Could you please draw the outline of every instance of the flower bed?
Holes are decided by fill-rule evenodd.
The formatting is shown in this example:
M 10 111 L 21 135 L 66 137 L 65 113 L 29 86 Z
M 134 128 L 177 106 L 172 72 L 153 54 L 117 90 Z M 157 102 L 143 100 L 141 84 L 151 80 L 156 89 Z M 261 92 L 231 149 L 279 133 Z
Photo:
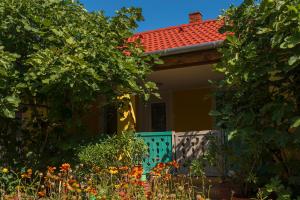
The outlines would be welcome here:
M 159 163 L 151 172 L 149 181 L 142 181 L 141 179 L 143 172 L 142 166 L 128 166 L 110 167 L 105 169 L 101 169 L 96 166 L 88 167 L 83 165 L 79 165 L 72 168 L 70 164 L 65 163 L 58 168 L 50 166 L 44 173 L 30 169 L 17 172 L 7 168 L 2 168 L 0 178 L 1 194 L 3 199 L 92 199 L 156 199 L 204 199 L 204 191 L 196 193 L 196 189 L 191 182 L 185 180 L 184 182 L 176 179 L 170 172 L 172 168 L 179 168 L 177 161 L 173 161 L 168 163 Z

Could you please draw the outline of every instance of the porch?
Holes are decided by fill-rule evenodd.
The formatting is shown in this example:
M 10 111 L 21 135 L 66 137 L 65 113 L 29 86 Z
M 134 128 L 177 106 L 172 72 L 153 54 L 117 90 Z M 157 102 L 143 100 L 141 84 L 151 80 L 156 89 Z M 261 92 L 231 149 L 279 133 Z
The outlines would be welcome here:
M 216 101 L 213 94 L 214 90 L 213 86 L 209 83 L 209 80 L 215 81 L 222 79 L 223 76 L 213 71 L 211 64 L 176 68 L 174 67 L 163 70 L 157 70 L 150 75 L 149 79 L 158 85 L 161 98 L 152 98 L 147 103 L 139 99 L 135 102 L 136 114 L 136 130 L 148 146 L 148 156 L 144 159 L 143 166 L 146 171 L 150 171 L 158 162 L 168 162 L 175 159 L 181 167 L 178 173 L 182 173 L 186 174 L 188 170 L 188 166 L 191 161 L 204 155 L 210 143 L 209 138 L 213 137 L 221 143 L 224 141 L 223 134 L 219 131 L 215 131 L 213 118 L 208 114 L 216 105 Z M 220 159 L 220 166 L 206 168 L 206 176 L 221 176 L 223 165 Z
M 209 116 L 209 112 L 215 107 L 216 101 L 213 94 L 214 90 L 213 86 L 209 82 L 209 80 L 215 81 L 221 79 L 223 76 L 213 71 L 212 65 L 200 65 L 188 67 L 174 68 L 163 70 L 159 70 L 154 72 L 150 75 L 149 79 L 158 85 L 161 98 L 152 98 L 147 103 L 139 99 L 136 102 L 136 116 L 137 120 L 136 128 L 137 132 L 154 132 L 169 131 L 182 132 L 208 130 L 214 129 L 214 120 Z

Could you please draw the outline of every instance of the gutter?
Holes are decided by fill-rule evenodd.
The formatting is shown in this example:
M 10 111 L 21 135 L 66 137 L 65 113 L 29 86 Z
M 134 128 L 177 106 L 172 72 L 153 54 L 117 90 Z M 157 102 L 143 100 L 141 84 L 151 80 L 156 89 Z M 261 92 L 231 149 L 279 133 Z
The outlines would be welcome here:
M 206 50 L 215 49 L 219 47 L 223 44 L 223 40 L 220 40 L 216 41 L 204 43 L 194 45 L 179 47 L 166 49 L 164 50 L 159 50 L 146 53 L 147 55 L 152 54 L 157 54 L 161 56 L 165 56 L 179 54 L 191 52 L 203 50 Z

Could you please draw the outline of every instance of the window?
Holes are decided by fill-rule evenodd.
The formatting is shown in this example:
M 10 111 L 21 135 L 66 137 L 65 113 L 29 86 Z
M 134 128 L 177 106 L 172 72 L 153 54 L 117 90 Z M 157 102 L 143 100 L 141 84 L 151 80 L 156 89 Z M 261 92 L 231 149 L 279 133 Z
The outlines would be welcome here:
M 151 106 L 151 127 L 152 131 L 166 131 L 166 104 L 164 103 L 152 103 Z

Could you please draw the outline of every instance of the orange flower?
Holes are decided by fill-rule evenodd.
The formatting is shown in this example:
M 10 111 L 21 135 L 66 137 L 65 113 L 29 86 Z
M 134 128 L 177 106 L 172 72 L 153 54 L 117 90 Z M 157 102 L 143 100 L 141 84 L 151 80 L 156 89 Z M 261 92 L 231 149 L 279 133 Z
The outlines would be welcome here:
M 175 168 L 179 168 L 179 163 L 175 160 L 174 160 L 170 162 L 169 161 L 168 165 L 173 166 Z
M 161 177 L 161 172 L 157 171 L 153 170 L 155 171 L 151 171 L 150 174 L 156 177 Z
M 143 170 L 142 166 L 134 166 L 131 170 L 132 173 L 142 173 L 143 171 Z
M 166 165 L 167 164 L 161 162 L 157 164 L 156 168 L 160 170 L 164 169 Z
M 129 175 L 137 179 L 140 179 L 143 173 L 143 169 L 142 166 L 134 166 L 131 170 L 130 174 Z
M 126 171 L 130 168 L 127 166 L 122 166 L 118 168 L 120 169 L 118 170 Z
M 26 172 L 21 174 L 21 178 L 26 178 L 30 179 L 32 175 L 32 169 L 28 169 Z
M 66 163 L 65 163 L 61 165 L 60 170 L 60 171 L 64 172 L 68 172 L 71 168 L 70 164 Z
M 40 198 L 45 197 L 46 194 L 45 191 L 39 191 L 37 194 Z
M 88 193 L 95 195 L 97 195 L 97 190 L 94 188 L 88 188 L 87 192 L 88 190 Z
M 48 172 L 50 173 L 54 173 L 54 172 L 56 169 L 56 167 L 54 167 L 48 166 Z
M 145 186 L 145 182 L 143 181 L 137 181 L 136 184 L 140 186 Z
M 141 179 L 142 175 L 143 174 L 136 174 L 135 178 L 137 179 Z

